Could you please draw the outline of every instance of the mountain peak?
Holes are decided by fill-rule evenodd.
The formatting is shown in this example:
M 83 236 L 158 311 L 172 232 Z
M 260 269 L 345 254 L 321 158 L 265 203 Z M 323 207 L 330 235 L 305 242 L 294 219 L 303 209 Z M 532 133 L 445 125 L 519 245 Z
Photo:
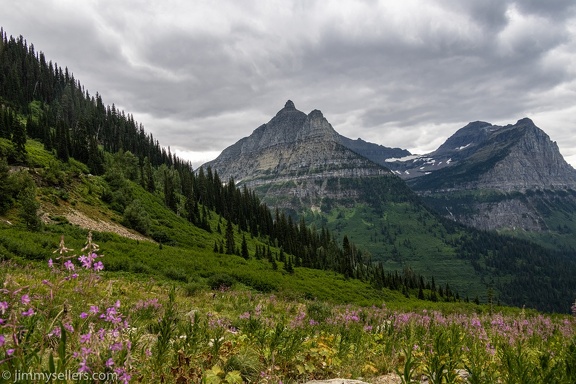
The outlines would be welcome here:
M 526 117 L 517 121 L 516 125 L 535 125 L 533 121 L 530 118 Z
M 309 115 L 311 118 L 322 118 L 324 117 L 321 111 L 316 109 L 312 110 Z
M 206 163 L 203 167 L 212 166 L 224 180 L 232 177 L 236 180 L 240 180 L 246 185 L 255 186 L 263 183 L 296 180 L 300 183 L 304 180 L 317 180 L 326 177 L 355 177 L 359 175 L 370 176 L 390 175 L 390 171 L 376 164 L 348 148 L 320 110 L 316 109 L 307 114 L 296 109 L 292 101 L 288 100 L 283 108 L 267 123 L 260 126 L 249 137 L 245 137 L 226 149 L 213 161 Z

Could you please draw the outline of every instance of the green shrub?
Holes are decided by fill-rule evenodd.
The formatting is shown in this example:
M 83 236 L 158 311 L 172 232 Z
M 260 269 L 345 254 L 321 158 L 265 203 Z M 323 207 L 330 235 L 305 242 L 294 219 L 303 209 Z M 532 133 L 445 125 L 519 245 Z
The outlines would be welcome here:
M 238 281 L 245 285 L 254 289 L 260 292 L 267 293 L 272 292 L 278 290 L 277 286 L 269 282 L 263 280 L 262 278 L 248 275 L 235 275 L 234 278 Z
M 130 271 L 130 264 L 128 260 L 124 259 L 121 259 L 109 258 L 107 259 L 106 260 L 106 270 L 111 271 Z
M 150 218 L 148 214 L 144 208 L 141 204 L 139 200 L 135 200 L 127 206 L 124 212 L 122 223 L 124 225 L 135 230 L 144 235 L 148 234 L 150 227 Z
M 185 272 L 181 270 L 174 267 L 172 267 L 165 270 L 164 273 L 165 276 L 172 280 L 184 282 L 188 282 L 188 277 Z
M 141 262 L 138 262 L 133 265 L 132 264 L 131 270 L 133 273 L 146 274 L 152 274 L 155 272 L 148 266 Z
M 206 287 L 206 285 L 198 281 L 192 281 L 185 285 L 184 288 L 185 295 L 189 297 L 194 296 L 201 291 Z
M 173 242 L 170 238 L 165 232 L 161 230 L 157 230 L 153 229 L 151 232 L 150 237 L 151 235 L 152 239 L 159 243 L 164 244 L 170 244 Z
M 333 314 L 330 306 L 323 302 L 319 302 L 315 301 L 307 304 L 307 314 L 310 318 L 319 323 L 322 323 Z
M 208 281 L 208 286 L 213 290 L 225 289 L 229 289 L 234 284 L 235 280 L 231 275 L 225 274 L 221 273 L 223 274 L 216 274 L 209 277 L 207 283 Z

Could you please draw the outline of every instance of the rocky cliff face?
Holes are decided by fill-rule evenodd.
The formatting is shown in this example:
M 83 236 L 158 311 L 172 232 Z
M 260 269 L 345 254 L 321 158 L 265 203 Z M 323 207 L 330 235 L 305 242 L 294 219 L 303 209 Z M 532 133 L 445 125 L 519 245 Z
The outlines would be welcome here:
M 265 201 L 272 202 L 277 206 L 297 209 L 301 204 L 312 208 L 320 206 L 322 199 L 326 197 L 332 198 L 349 197 L 355 195 L 355 191 L 330 188 L 326 180 L 332 178 L 349 178 L 383 176 L 394 177 L 389 170 L 365 158 L 343 145 L 341 137 L 334 129 L 319 110 L 312 111 L 308 115 L 296 109 L 293 101 L 288 101 L 283 108 L 267 123 L 259 127 L 250 135 L 224 150 L 218 158 L 201 166 L 205 168 L 209 166 L 218 172 L 222 180 L 227 180 L 231 177 L 239 184 L 244 184 L 259 191 Z M 293 197 L 286 200 L 286 196 Z
M 408 162 L 390 163 L 391 168 L 407 180 L 410 186 L 421 194 L 429 204 L 434 205 L 439 212 L 460 222 L 482 229 L 505 229 L 531 231 L 548 231 L 556 226 L 552 222 L 553 212 L 562 211 L 561 217 L 576 217 L 574 192 L 576 188 L 576 172 L 563 158 L 555 142 L 529 119 L 525 118 L 512 125 L 497 126 L 484 122 L 471 123 L 459 130 L 434 152 Z M 534 195 L 533 191 L 547 191 L 544 195 Z
M 576 172 L 563 158 L 556 143 L 551 141 L 548 135 L 540 129 L 529 119 L 522 119 L 516 125 L 504 128 L 496 132 L 495 136 L 488 141 L 486 146 L 494 145 L 499 142 L 505 143 L 511 141 L 504 151 L 503 156 L 494 166 L 480 177 L 475 187 L 492 188 L 507 191 L 522 191 L 538 189 L 576 189 Z
M 534 124 L 530 119 L 524 118 L 513 125 L 497 126 L 484 122 L 471 123 L 459 130 L 434 152 L 408 161 L 388 162 L 388 166 L 405 179 L 413 179 L 410 183 L 414 188 L 421 191 L 492 189 L 506 192 L 523 191 L 537 189 L 576 189 L 576 171 L 563 159 L 555 142 L 551 141 L 548 135 Z

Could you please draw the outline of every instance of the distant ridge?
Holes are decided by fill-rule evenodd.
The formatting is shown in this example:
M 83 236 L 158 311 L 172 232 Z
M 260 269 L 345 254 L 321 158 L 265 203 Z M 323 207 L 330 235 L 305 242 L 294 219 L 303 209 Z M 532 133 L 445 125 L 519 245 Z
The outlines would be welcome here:
M 523 118 L 513 125 L 497 126 L 484 122 L 473 122 L 460 129 L 435 151 L 401 167 L 395 167 L 395 164 L 389 163 L 390 168 L 401 169 L 411 175 L 406 178 L 417 178 L 410 184 L 419 191 L 427 188 L 438 189 L 469 189 L 488 188 L 508 192 L 541 189 L 576 189 L 576 171 L 564 160 L 557 146 L 542 129 L 538 128 L 529 118 Z
M 569 240 L 576 232 L 576 171 L 563 158 L 556 143 L 529 118 L 523 118 L 514 124 L 499 126 L 480 121 L 473 122 L 460 129 L 436 150 L 430 153 L 408 161 L 396 161 L 386 163 L 443 216 L 480 229 L 497 230 L 511 230 L 521 235 L 525 232 L 554 233 L 560 238 L 565 238 L 572 248 L 576 246 L 576 242 Z M 544 240 L 549 241 L 555 237 L 545 235 Z

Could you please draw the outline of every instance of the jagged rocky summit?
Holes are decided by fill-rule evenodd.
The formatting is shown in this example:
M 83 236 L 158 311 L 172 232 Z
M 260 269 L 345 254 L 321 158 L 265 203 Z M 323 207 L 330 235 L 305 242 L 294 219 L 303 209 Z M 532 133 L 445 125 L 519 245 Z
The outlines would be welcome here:
M 505 192 L 552 189 L 576 189 L 576 171 L 563 158 L 556 143 L 551 140 L 548 135 L 528 118 L 523 118 L 513 125 L 499 126 L 479 121 L 470 123 L 459 130 L 435 151 L 426 155 L 406 161 L 395 161 L 388 160 L 386 164 L 404 179 L 415 179 L 409 183 L 417 190 L 462 190 L 491 189 Z
M 459 130 L 435 151 L 421 157 L 385 162 L 391 169 L 407 181 L 409 185 L 423 197 L 428 204 L 446 217 L 480 229 L 513 230 L 543 232 L 559 231 L 565 234 L 572 232 L 572 218 L 576 220 L 576 171 L 563 158 L 556 143 L 530 119 L 524 117 L 515 124 L 499 126 L 479 121 L 470 123 Z
M 203 168 L 211 167 L 218 172 L 222 180 L 228 180 L 231 176 L 238 183 L 254 186 L 270 182 L 272 178 L 276 181 L 309 178 L 318 178 L 334 176 L 360 176 L 381 175 L 390 172 L 352 151 L 342 144 L 341 136 L 337 133 L 319 110 L 314 110 L 307 114 L 296 109 L 294 103 L 288 99 L 285 105 L 269 122 L 258 127 L 253 133 L 227 148 L 214 160 L 203 165 Z
M 209 167 L 218 172 L 223 182 L 233 178 L 238 185 L 244 185 L 256 191 L 263 201 L 275 207 L 297 211 L 310 210 L 317 212 L 328 201 L 341 201 L 350 206 L 363 199 L 364 190 L 355 184 L 357 180 L 383 177 L 404 184 L 388 169 L 359 153 L 363 151 L 375 159 L 390 156 L 401 156 L 410 153 L 401 149 L 385 147 L 360 140 L 351 140 L 338 134 L 319 110 L 314 110 L 308 114 L 297 110 L 293 102 L 288 100 L 282 109 L 267 123 L 254 130 L 251 135 L 240 140 L 226 149 L 214 160 L 203 165 L 204 170 Z

